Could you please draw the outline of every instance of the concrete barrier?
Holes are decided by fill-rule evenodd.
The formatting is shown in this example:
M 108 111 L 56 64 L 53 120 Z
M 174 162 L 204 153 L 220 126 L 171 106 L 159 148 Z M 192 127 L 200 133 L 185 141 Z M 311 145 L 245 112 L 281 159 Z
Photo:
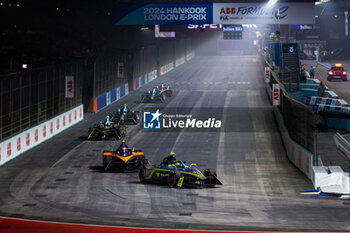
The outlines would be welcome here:
M 321 104 L 333 106 L 348 106 L 348 104 L 345 100 L 341 99 L 339 99 L 323 97 L 310 96 L 305 99 L 304 104 L 309 105 L 314 105 Z
M 83 105 L 74 108 L 53 118 L 34 127 L 24 131 L 0 143 L 0 165 L 2 165 L 14 158 L 36 146 L 47 140 L 68 128 L 79 122 L 83 120 Z
M 190 61 L 193 57 L 194 59 L 195 53 L 194 51 L 193 51 L 191 52 L 190 53 L 186 55 L 186 61 Z
M 309 151 L 304 148 L 293 140 L 290 136 L 288 131 L 284 123 L 283 117 L 278 108 L 274 106 L 274 112 L 278 126 L 279 129 L 281 134 L 283 143 L 286 149 L 287 155 L 290 161 L 299 169 L 310 179 L 312 179 L 312 169 L 314 158 L 313 160 L 314 155 Z
M 176 59 L 174 63 L 174 67 L 177 67 L 185 63 L 186 62 L 186 58 L 184 55 L 183 57 Z
M 165 74 L 174 69 L 174 63 L 172 62 L 170 63 L 169 63 L 159 68 L 159 74 L 160 76 Z
M 313 177 L 312 179 L 314 187 L 320 190 L 321 192 L 326 193 L 340 194 L 345 195 L 350 194 L 350 180 L 349 173 L 343 171 L 341 167 L 339 166 L 331 166 L 327 167 L 321 166 L 316 166 L 318 167 L 313 167 Z
M 88 112 L 97 112 L 111 104 L 125 96 L 128 95 L 129 89 L 128 91 L 129 87 L 127 83 L 122 85 L 117 88 L 113 89 L 112 90 L 101 95 L 91 100 L 88 108 Z

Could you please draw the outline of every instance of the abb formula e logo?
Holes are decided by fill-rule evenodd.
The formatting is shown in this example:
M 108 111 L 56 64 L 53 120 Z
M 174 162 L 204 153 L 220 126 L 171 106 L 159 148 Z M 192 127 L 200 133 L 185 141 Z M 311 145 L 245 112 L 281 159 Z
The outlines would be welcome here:
M 222 20 L 228 20 L 230 15 L 243 16 L 241 17 L 248 16 L 262 17 L 267 16 L 273 16 L 277 19 L 282 19 L 286 17 L 287 16 L 288 6 L 279 7 L 279 8 L 268 6 L 241 6 L 236 8 L 234 7 L 224 7 L 220 9 L 220 13 L 219 13 L 221 21 Z
M 220 12 L 220 16 L 222 14 L 235 14 L 236 12 L 236 8 L 221 8 Z

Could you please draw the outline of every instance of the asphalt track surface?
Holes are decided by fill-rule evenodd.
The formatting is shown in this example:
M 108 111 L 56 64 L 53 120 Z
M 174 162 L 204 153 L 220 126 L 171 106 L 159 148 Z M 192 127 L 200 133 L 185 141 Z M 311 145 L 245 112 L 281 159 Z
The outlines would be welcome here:
M 299 194 L 299 190 L 312 189 L 312 184 L 303 174 L 288 161 L 280 137 L 266 94 L 261 71 L 254 56 L 236 57 L 197 57 L 131 94 L 115 104 L 95 114 L 87 114 L 84 121 L 6 164 L 0 168 L 0 216 L 61 222 L 121 226 L 190 229 L 241 230 L 321 231 L 350 230 L 349 212 L 349 202 L 333 198 L 310 198 Z M 210 167 L 216 169 L 219 177 L 225 185 L 212 188 L 179 188 L 171 189 L 166 186 L 139 183 L 137 172 L 113 173 L 102 172 L 102 150 L 116 148 L 121 142 L 109 141 L 86 141 L 88 127 L 101 120 L 111 111 L 126 103 L 134 109 L 141 110 L 145 107 L 159 109 L 186 108 L 192 115 L 202 114 L 204 108 L 207 116 L 213 115 L 222 117 L 223 125 L 221 130 L 197 131 L 188 130 L 148 131 L 134 125 L 127 128 L 127 144 L 143 151 L 151 162 L 158 163 L 171 151 L 176 152 L 177 159 L 198 164 L 202 168 Z M 161 82 L 171 83 L 175 88 L 176 94 L 161 104 L 139 104 L 140 93 Z

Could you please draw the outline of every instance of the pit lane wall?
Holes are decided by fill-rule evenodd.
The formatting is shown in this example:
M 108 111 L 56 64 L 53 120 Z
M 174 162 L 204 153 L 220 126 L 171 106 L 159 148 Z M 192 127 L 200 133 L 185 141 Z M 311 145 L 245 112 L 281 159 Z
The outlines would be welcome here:
M 274 112 L 275 116 L 282 138 L 282 140 L 286 150 L 288 159 L 311 180 L 313 179 L 313 171 L 312 166 L 313 168 L 314 155 L 309 151 L 304 148 L 293 140 L 290 136 L 288 130 L 285 125 L 284 122 L 282 114 L 281 114 L 279 109 L 275 106 L 274 108 Z
M 348 196 L 350 193 L 350 178 L 349 173 L 343 171 L 340 166 L 323 166 L 320 157 L 317 158 L 318 166 L 313 163 L 316 162 L 315 155 L 293 140 L 289 133 L 281 113 L 277 106 L 274 106 L 274 113 L 278 127 L 280 131 L 283 143 L 286 150 L 287 156 L 291 162 L 311 180 L 314 187 L 324 193 L 342 195 Z M 264 68 L 265 63 L 264 59 L 260 59 L 264 73 L 265 82 L 267 83 L 266 88 L 271 104 L 273 104 L 277 93 L 277 97 L 282 94 L 279 90 L 275 90 L 274 86 L 270 87 L 269 83 L 272 77 L 271 75 L 275 75 L 268 67 Z M 329 102 L 339 102 L 338 105 L 347 105 L 347 103 L 342 103 L 341 99 L 334 99 Z M 315 98 L 315 102 L 318 97 L 311 97 L 307 97 L 306 102 L 309 98 L 310 104 Z M 307 83 L 318 83 L 314 80 Z M 337 106 L 343 108 L 345 107 Z
M 83 105 L 74 108 L 34 127 L 20 133 L 0 143 L 0 166 L 20 155 L 25 152 L 47 140 L 63 131 L 68 128 L 83 120 Z

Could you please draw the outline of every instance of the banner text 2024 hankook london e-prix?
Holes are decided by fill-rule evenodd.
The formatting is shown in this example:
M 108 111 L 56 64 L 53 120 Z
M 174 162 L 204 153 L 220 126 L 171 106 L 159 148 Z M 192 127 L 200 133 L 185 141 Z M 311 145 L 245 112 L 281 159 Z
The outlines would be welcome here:
M 279 24 L 315 24 L 314 3 L 286 3 L 278 3 L 271 5 L 264 3 L 220 3 L 176 4 L 114 4 L 112 7 L 112 15 L 111 19 L 113 24 L 118 25 L 143 25 L 166 24 Z

